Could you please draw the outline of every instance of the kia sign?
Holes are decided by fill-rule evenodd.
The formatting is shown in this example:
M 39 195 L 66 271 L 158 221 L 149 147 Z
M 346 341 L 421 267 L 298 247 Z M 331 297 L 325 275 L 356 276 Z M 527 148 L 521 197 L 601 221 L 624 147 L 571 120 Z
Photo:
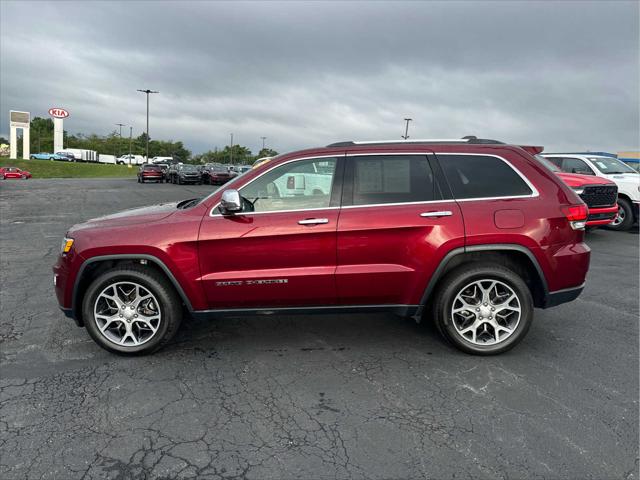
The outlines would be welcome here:
M 55 108 L 50 108 L 48 112 L 51 117 L 53 117 L 54 129 L 54 152 L 57 152 L 63 150 L 64 131 L 63 126 L 63 119 L 69 117 L 69 112 L 62 108 L 53 107 Z
M 69 112 L 64 109 L 60 108 L 50 108 L 48 112 L 50 116 L 54 117 L 55 118 L 63 119 L 69 117 Z

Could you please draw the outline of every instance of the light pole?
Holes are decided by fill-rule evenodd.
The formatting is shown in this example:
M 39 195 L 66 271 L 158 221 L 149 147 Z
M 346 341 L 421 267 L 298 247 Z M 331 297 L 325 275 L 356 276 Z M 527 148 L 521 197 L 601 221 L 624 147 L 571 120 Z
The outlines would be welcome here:
M 122 139 L 122 127 L 127 125 L 121 123 L 117 123 L 114 125 L 119 126 L 119 137 L 117 153 L 117 157 L 121 156 L 120 155 L 120 150 Z
M 233 164 L 233 133 L 231 133 L 230 136 L 230 164 Z
M 262 150 L 266 149 L 265 148 L 265 141 L 267 137 L 263 136 L 259 138 L 263 139 L 262 140 Z
M 130 126 L 130 130 L 129 145 L 129 164 L 131 164 L 131 163 L 132 155 L 131 157 L 132 151 L 132 126 Z
M 409 122 L 413 120 L 410 118 L 404 118 L 405 123 L 406 121 L 405 130 L 405 135 L 401 136 L 404 140 L 407 140 L 409 137 L 408 132 Z
M 141 90 L 143 89 L 138 89 L 137 91 L 141 92 L 146 94 L 146 160 L 148 163 L 149 151 L 149 94 L 158 93 L 158 91 L 153 91 L 149 89 Z

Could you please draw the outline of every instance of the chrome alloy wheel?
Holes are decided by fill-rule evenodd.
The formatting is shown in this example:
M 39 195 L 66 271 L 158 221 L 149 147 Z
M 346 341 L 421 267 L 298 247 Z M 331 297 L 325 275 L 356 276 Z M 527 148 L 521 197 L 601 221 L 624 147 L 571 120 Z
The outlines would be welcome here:
M 94 306 L 94 317 L 98 329 L 105 338 L 114 343 L 121 346 L 139 346 L 149 341 L 157 333 L 161 320 L 161 314 L 157 299 L 148 289 L 137 283 L 129 281 L 114 282 L 105 288 L 97 297 Z
M 504 283 L 493 279 L 483 279 L 472 282 L 461 289 L 454 299 L 451 309 L 451 318 L 456 331 L 464 339 L 476 345 L 485 346 L 498 344 L 504 341 L 514 333 L 520 322 L 521 316 L 521 302 L 513 289 Z
M 626 214 L 625 209 L 620 206 L 619 205 L 617 217 L 609 224 L 613 226 L 618 226 L 623 223 L 626 217 Z

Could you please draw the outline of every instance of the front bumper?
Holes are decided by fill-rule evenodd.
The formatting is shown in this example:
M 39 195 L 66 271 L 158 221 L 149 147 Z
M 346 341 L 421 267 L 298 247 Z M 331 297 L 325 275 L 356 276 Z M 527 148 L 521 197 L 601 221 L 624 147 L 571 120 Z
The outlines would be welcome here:
M 617 215 L 618 209 L 617 204 L 609 207 L 589 208 L 588 212 L 588 216 L 586 224 L 587 227 L 606 225 L 614 221 Z

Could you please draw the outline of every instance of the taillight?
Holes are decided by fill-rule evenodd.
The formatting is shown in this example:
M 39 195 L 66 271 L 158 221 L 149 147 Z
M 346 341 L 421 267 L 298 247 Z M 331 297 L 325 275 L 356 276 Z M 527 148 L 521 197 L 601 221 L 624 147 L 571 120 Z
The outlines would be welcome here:
M 579 204 L 575 205 L 565 206 L 561 207 L 563 213 L 569 222 L 572 229 L 576 230 L 585 228 L 586 222 L 588 215 L 588 207 L 584 204 Z

